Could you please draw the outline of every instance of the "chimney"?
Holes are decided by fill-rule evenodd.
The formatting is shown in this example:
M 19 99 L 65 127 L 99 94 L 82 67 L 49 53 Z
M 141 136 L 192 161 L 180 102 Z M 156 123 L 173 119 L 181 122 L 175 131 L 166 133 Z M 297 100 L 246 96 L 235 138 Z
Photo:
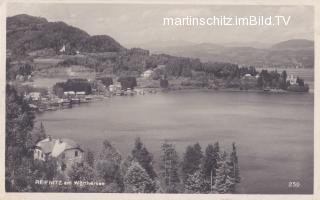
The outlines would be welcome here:
M 51 141 L 52 139 L 50 135 L 48 135 L 48 140 Z
M 58 139 L 60 144 L 61 143 L 63 142 L 61 138 Z

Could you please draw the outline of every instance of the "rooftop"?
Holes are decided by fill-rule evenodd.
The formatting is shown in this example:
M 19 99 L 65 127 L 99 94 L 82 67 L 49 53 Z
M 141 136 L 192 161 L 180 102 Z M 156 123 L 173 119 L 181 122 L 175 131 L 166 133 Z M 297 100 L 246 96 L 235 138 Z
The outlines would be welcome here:
M 46 154 L 52 153 L 50 154 L 54 157 L 57 157 L 64 151 L 68 149 L 72 149 L 77 148 L 83 151 L 78 143 L 70 139 L 65 138 L 61 139 L 52 139 L 49 137 L 40 141 L 35 146 L 39 148 Z

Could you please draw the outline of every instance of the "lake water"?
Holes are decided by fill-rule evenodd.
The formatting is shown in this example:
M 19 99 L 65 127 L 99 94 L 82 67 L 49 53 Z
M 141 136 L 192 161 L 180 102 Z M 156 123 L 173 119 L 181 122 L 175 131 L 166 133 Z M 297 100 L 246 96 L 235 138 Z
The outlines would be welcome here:
M 232 142 L 236 142 L 237 146 L 242 181 L 237 190 L 241 193 L 257 194 L 302 193 L 313 193 L 313 115 L 314 99 L 313 94 L 277 94 L 234 92 L 200 91 L 195 90 L 164 93 L 160 93 L 153 95 L 126 97 L 115 97 L 102 101 L 80 106 L 75 108 L 45 113 L 37 117 L 39 121 L 43 121 L 47 133 L 55 137 L 64 137 L 76 140 L 86 148 L 99 152 L 103 139 L 109 139 L 125 158 L 132 150 L 134 143 L 134 138 L 140 136 L 149 151 L 153 153 L 156 167 L 160 152 L 160 147 L 164 140 L 168 140 L 174 143 L 181 159 L 186 147 L 199 141 L 203 151 L 208 144 L 218 141 L 223 149 L 230 153 Z M 299 181 L 301 185 L 299 188 L 288 188 L 288 181 Z

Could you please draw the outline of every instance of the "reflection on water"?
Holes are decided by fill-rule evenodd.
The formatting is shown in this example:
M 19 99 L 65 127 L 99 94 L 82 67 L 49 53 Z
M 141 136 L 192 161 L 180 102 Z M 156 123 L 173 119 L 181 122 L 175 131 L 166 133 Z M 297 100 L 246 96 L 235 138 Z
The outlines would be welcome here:
M 141 96 L 127 97 L 115 97 L 107 100 L 86 105 L 71 109 L 45 113 L 39 116 L 37 120 L 43 120 L 47 133 L 57 137 L 65 137 L 73 139 L 93 150 L 98 151 L 103 139 L 109 139 L 120 151 L 125 158 L 132 150 L 135 137 L 140 136 L 147 147 L 155 155 L 155 161 L 159 160 L 160 147 L 162 142 L 166 139 L 174 143 L 181 159 L 187 145 L 199 142 L 204 150 L 207 144 L 219 141 L 222 147 L 229 152 L 233 141 L 237 142 L 238 148 L 240 170 L 242 181 L 238 188 L 238 193 L 312 193 L 313 183 L 313 94 L 275 94 L 232 92 L 190 91 Z M 298 181 L 302 184 L 300 188 L 288 188 L 288 181 Z

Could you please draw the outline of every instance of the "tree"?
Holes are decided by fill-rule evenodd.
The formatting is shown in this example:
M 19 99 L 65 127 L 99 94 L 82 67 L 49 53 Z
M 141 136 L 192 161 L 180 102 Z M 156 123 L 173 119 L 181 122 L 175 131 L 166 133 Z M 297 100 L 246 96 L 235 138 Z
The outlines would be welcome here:
M 103 143 L 103 147 L 101 153 L 100 151 L 99 159 L 96 163 L 96 164 L 95 168 L 99 176 L 100 177 L 104 180 L 107 185 L 107 187 L 106 191 L 111 192 L 122 192 L 123 190 L 123 177 L 121 173 L 121 155 L 111 144 L 107 139 Z M 111 188 L 115 189 L 115 191 L 110 191 Z
M 146 171 L 139 163 L 134 161 L 128 169 L 124 178 L 125 192 L 132 193 L 147 193 L 154 192 L 153 187 L 153 182 Z
M 75 78 L 73 79 L 69 79 L 65 82 L 59 82 L 54 85 L 53 88 L 54 93 L 58 96 L 61 96 L 62 91 L 74 91 L 76 92 L 83 91 L 87 94 L 91 94 L 92 92 L 92 86 L 90 82 L 86 79 L 79 78 Z M 62 90 L 61 89 L 62 87 Z
M 33 131 L 33 135 L 35 138 L 34 140 L 36 143 L 46 138 L 47 136 L 46 137 L 46 132 L 42 122 L 41 122 L 39 127 L 35 127 Z
M 240 172 L 238 164 L 238 159 L 236 147 L 235 143 L 233 141 L 232 146 L 232 151 L 230 155 L 230 160 L 229 164 L 231 168 L 231 172 L 230 177 L 234 178 L 236 183 L 240 183 L 241 178 L 240 177 Z
M 61 185 L 59 184 L 56 184 L 52 185 L 46 185 L 44 188 L 43 186 L 37 187 L 37 192 L 73 192 L 74 190 L 72 185 L 65 184 Z M 55 177 L 54 176 L 54 180 L 58 180 L 64 182 L 70 181 L 70 180 L 67 174 L 61 173 L 57 173 Z
M 287 80 L 287 74 L 285 69 L 281 74 L 281 79 L 280 88 L 286 90 L 287 88 L 287 82 L 286 84 Z
M 111 192 L 123 192 L 123 180 L 120 169 L 120 166 L 118 165 L 114 162 L 109 160 L 98 160 L 95 167 L 97 173 L 100 178 L 103 179 L 106 185 L 106 191 Z M 112 191 L 109 189 L 113 188 L 113 190 Z
M 108 140 L 104 140 L 103 145 L 103 147 L 99 155 L 99 159 L 102 160 L 109 160 L 114 162 L 118 165 L 120 165 L 122 157 L 121 156 L 121 155 L 116 148 L 114 148 Z
M 33 160 L 29 159 L 29 162 L 33 163 L 30 165 L 25 165 L 28 166 L 27 169 L 32 175 L 31 177 L 32 181 L 29 185 L 32 189 L 33 192 L 44 192 L 57 191 L 61 191 L 58 189 L 64 189 L 47 184 L 42 185 L 36 184 L 35 185 L 35 180 L 45 180 L 52 181 L 53 179 L 57 180 L 61 180 L 61 175 L 59 171 L 58 170 L 57 160 L 55 158 L 51 158 L 45 161 L 39 160 Z M 28 177 L 27 174 L 26 177 Z
M 5 183 L 6 183 L 5 187 L 7 192 L 29 192 L 34 191 L 33 182 L 34 184 L 34 175 L 30 170 L 32 163 L 30 159 L 24 157 L 21 161 L 21 165 L 19 166 L 15 166 L 14 173 L 11 172 L 13 171 L 7 172 L 9 171 L 6 172 Z
M 153 155 L 150 153 L 149 152 L 141 141 L 139 137 L 135 139 L 135 146 L 133 150 L 132 151 L 132 158 L 140 164 L 146 171 L 151 179 L 154 179 L 156 176 L 156 174 L 153 168 L 152 163 L 153 159 Z
M 33 128 L 34 120 L 35 117 L 30 108 L 27 102 L 20 96 L 16 93 L 18 92 L 12 86 L 8 85 L 6 87 L 6 121 L 5 154 L 6 180 L 7 178 L 6 184 L 12 184 L 6 186 L 7 189 L 11 189 L 15 188 L 20 190 L 24 190 L 22 185 L 16 185 L 20 183 L 16 179 L 18 178 L 18 174 L 15 172 L 22 170 L 21 167 L 28 171 L 22 164 L 23 159 L 31 160 L 31 153 L 32 141 L 31 132 Z
M 221 158 L 218 162 L 218 167 L 216 171 L 215 183 L 212 188 L 212 192 L 215 193 L 233 193 L 235 189 L 235 185 L 236 183 L 234 178 L 230 176 L 230 174 L 232 171 L 232 170 L 229 164 L 227 163 L 226 158 L 226 154 L 225 152 L 219 157 Z
M 83 164 L 76 164 L 72 166 L 71 170 L 68 174 L 68 175 L 70 179 L 73 183 L 72 188 L 72 192 L 96 192 L 100 190 L 97 188 L 102 186 L 80 184 L 76 184 L 76 182 L 81 181 L 86 182 L 97 181 L 97 177 L 95 173 L 94 169 L 85 163 L 81 163 Z
M 196 170 L 200 169 L 201 159 L 202 161 L 203 155 L 201 150 L 201 146 L 197 142 L 196 144 L 192 146 L 188 146 L 184 155 L 184 158 L 182 163 L 182 167 L 183 177 L 185 181 L 187 177 L 187 176 L 194 173 Z
M 132 156 L 130 155 L 128 155 L 128 157 L 122 161 L 120 168 L 121 168 L 121 172 L 122 176 L 126 176 L 125 175 L 128 169 L 131 165 L 134 160 Z
M 205 177 L 203 172 L 201 171 L 203 170 L 197 169 L 193 174 L 189 174 L 185 182 L 185 191 L 188 193 L 203 193 L 207 192 L 208 185 L 206 181 L 205 182 Z
M 119 83 L 120 81 L 122 89 L 126 90 L 128 88 L 133 89 L 135 89 L 133 88 L 137 86 L 137 82 L 135 77 L 127 76 L 122 76 L 124 77 L 120 77 L 118 80 Z
M 161 155 L 160 172 L 162 183 L 162 189 L 167 193 L 177 193 L 180 182 L 178 171 L 179 167 L 179 159 L 176 151 L 173 145 L 166 142 L 161 146 L 162 153 L 161 151 Z
M 102 84 L 106 87 L 108 87 L 113 84 L 113 80 L 112 77 L 99 77 L 101 78 L 97 78 L 97 80 L 100 80 Z
M 258 80 L 258 85 L 260 88 L 264 88 L 270 86 L 271 78 L 269 73 L 268 70 L 262 70 L 260 73 Z
M 40 124 L 40 135 L 42 139 L 46 138 L 46 132 L 42 122 Z
M 203 161 L 203 172 L 206 180 L 212 184 L 212 181 L 215 176 L 216 176 L 217 162 L 219 158 L 219 144 L 215 142 L 215 146 L 214 146 L 210 144 L 207 147 L 205 151 L 205 153 Z
M 58 173 L 58 168 L 57 161 L 55 158 L 51 158 L 45 161 L 39 160 L 34 160 L 33 162 L 32 171 L 33 171 L 41 178 L 48 180 L 52 180 Z
M 214 145 L 214 151 L 216 152 L 220 152 L 220 149 L 219 142 L 215 142 Z

